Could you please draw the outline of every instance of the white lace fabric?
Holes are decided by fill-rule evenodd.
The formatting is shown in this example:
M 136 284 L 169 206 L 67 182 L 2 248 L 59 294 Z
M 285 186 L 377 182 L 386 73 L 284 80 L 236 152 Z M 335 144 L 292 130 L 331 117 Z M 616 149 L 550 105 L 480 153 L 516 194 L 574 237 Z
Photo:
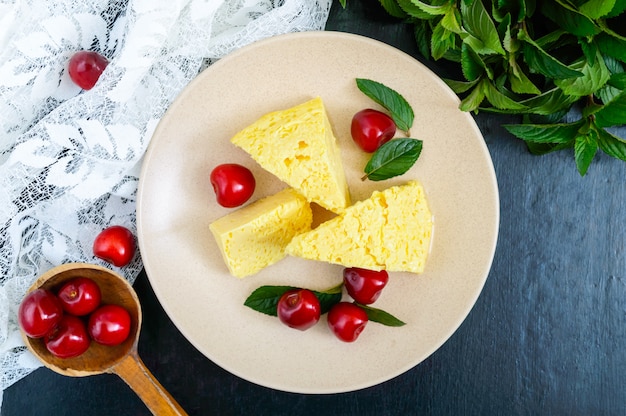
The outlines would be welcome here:
M 27 289 L 41 273 L 57 265 L 69 262 L 97 263 L 112 268 L 132 282 L 142 267 L 139 253 L 130 265 L 117 269 L 95 258 L 92 252 L 93 238 L 108 225 L 123 225 L 135 232 L 135 200 L 142 157 L 159 120 L 171 102 L 204 66 L 246 44 L 281 33 L 324 29 L 332 0 L 0 0 L 0 384 L 3 390 L 41 365 L 25 348 L 18 329 L 17 308 Z M 78 50 L 94 50 L 108 58 L 109 64 L 94 88 L 85 92 L 71 82 L 67 69 L 68 59 Z

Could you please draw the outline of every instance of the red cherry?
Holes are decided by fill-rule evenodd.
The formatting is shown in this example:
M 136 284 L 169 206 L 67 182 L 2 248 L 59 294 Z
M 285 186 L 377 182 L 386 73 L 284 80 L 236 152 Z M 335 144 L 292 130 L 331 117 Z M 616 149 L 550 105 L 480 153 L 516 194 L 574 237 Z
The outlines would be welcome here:
M 296 289 L 285 292 L 280 298 L 277 305 L 277 314 L 281 322 L 290 327 L 303 331 L 313 326 L 319 321 L 321 313 L 321 309 L 319 301 L 313 292 L 307 289 Z
M 217 165 L 212 171 L 210 177 L 210 181 L 216 194 L 217 202 L 222 206 L 229 208 L 241 206 L 251 197 L 254 192 L 256 184 L 255 179 L 251 171 L 247 168 L 241 165 L 232 163 Z
M 58 325 L 44 337 L 44 342 L 48 351 L 58 358 L 68 358 L 75 357 L 82 354 L 89 348 L 90 340 L 84 322 L 78 317 L 71 315 L 64 315 Z
M 351 134 L 354 142 L 366 152 L 371 153 L 377 150 L 380 146 L 393 138 L 396 132 L 396 126 L 392 118 L 380 111 L 372 109 L 366 109 L 358 112 L 353 116 L 351 127 Z
M 115 225 L 107 228 L 100 232 L 96 237 L 93 244 L 93 251 L 95 256 L 108 262 L 118 267 L 124 266 L 130 263 L 134 256 L 136 248 L 135 238 L 131 231 L 122 226 Z
M 88 90 L 93 87 L 108 64 L 108 60 L 104 56 L 92 51 L 79 51 L 73 55 L 70 59 L 68 66 L 69 75 L 73 82 L 83 89 Z
M 126 340 L 130 334 L 131 324 L 131 317 L 127 310 L 118 305 L 111 304 L 102 306 L 92 313 L 89 318 L 88 327 L 89 334 L 93 340 L 100 344 L 112 346 L 120 344 Z
M 92 312 L 100 305 L 101 297 L 101 292 L 99 286 L 91 279 L 84 277 L 77 277 L 65 283 L 58 292 L 57 295 L 66 312 L 76 316 L 81 316 L 86 315 Z
M 18 312 L 18 321 L 22 329 L 26 335 L 32 338 L 41 338 L 53 329 L 59 322 L 63 315 L 63 309 L 60 301 L 52 292 L 40 288 L 32 291 L 26 295 L 20 304 Z
M 389 278 L 388 274 L 385 270 L 377 271 L 370 270 L 359 268 L 346 268 L 343 272 L 344 285 L 348 293 L 356 302 L 365 305 L 373 304 L 379 297 Z
M 329 311 L 327 317 L 328 326 L 338 339 L 345 342 L 354 342 L 359 336 L 364 329 L 368 321 L 368 316 L 364 309 L 355 304 L 347 302 L 339 302 L 332 307 Z

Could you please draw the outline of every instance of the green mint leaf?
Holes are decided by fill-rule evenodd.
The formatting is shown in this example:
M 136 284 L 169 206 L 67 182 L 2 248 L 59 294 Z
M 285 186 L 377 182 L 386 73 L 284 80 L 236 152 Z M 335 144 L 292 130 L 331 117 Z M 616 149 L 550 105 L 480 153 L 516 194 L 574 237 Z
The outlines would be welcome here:
M 619 15 L 623 12 L 626 11 L 626 0 L 616 0 L 615 4 L 612 10 L 608 13 L 607 17 L 615 17 Z
M 484 101 L 485 97 L 486 83 L 487 81 L 483 79 L 473 88 L 469 95 L 464 98 L 460 103 L 459 108 L 463 111 L 469 112 L 477 110 L 482 102 Z
M 416 18 L 422 21 L 431 19 L 435 17 L 435 14 L 430 14 L 424 11 L 420 6 L 419 1 L 411 0 L 396 0 L 399 6 L 411 17 Z M 432 6 L 422 3 L 424 6 L 432 7 Z
M 437 60 L 443 57 L 447 54 L 450 49 L 455 47 L 455 34 L 447 29 L 442 25 L 442 21 L 439 21 L 433 30 L 431 38 L 431 53 L 433 58 Z
M 504 125 L 503 127 L 512 134 L 521 139 L 528 142 L 543 143 L 564 144 L 573 142 L 584 122 L 583 120 L 573 123 L 551 124 L 530 124 Z
M 502 110 L 523 111 L 527 110 L 526 106 L 508 97 L 497 89 L 491 82 L 487 82 L 486 84 L 485 94 L 488 101 L 495 107 Z
M 461 47 L 461 67 L 464 77 L 469 81 L 476 81 L 482 74 L 486 72 L 487 68 L 486 64 L 484 62 L 480 57 L 471 47 L 464 43 Z
M 362 179 L 369 179 L 373 181 L 380 181 L 404 174 L 413 166 L 419 157 L 422 149 L 422 141 L 414 138 L 401 138 L 394 139 L 384 144 L 376 150 L 365 167 L 364 171 L 366 175 Z
M 626 72 L 622 72 L 622 73 L 613 74 L 608 81 L 608 84 L 613 87 L 617 89 L 623 90 L 626 89 Z
M 536 155 L 544 155 L 549 153 L 558 151 L 573 147 L 573 142 L 558 144 L 549 143 L 545 143 L 525 142 L 530 153 Z
M 598 54 L 599 50 L 597 44 L 586 39 L 579 39 L 578 42 L 583 52 L 585 58 L 588 64 L 592 66 L 596 63 L 596 58 L 600 58 L 602 61 L 602 56 Z
M 345 9 L 346 7 L 346 1 L 348 0 L 339 0 L 340 4 L 342 7 L 343 8 Z
M 425 3 L 418 0 L 398 0 L 399 5 L 404 8 L 412 17 L 416 17 L 422 19 L 426 19 L 437 16 L 445 15 L 451 8 L 453 4 L 446 4 L 438 6 Z
M 322 291 L 312 291 L 316 296 L 320 302 L 321 315 L 328 312 L 332 306 L 341 301 L 342 295 L 342 290 L 343 284 L 340 284 L 332 288 Z
M 593 94 L 600 99 L 604 103 L 608 103 L 613 100 L 622 93 L 622 89 L 616 88 L 608 84 L 603 87 L 597 91 Z
M 423 57 L 428 58 L 431 54 L 430 49 L 430 45 L 431 31 L 430 26 L 426 20 L 418 20 L 414 25 L 414 35 L 419 51 Z
M 520 31 L 518 35 L 519 39 L 524 41 L 523 49 L 523 55 L 528 66 L 536 72 L 553 79 L 562 79 L 566 78 L 579 77 L 583 75 L 581 72 L 570 68 L 559 61 L 550 55 L 543 49 L 523 31 Z
M 599 54 L 593 65 L 585 59 L 581 59 L 573 63 L 570 68 L 580 71 L 583 75 L 580 77 L 556 80 L 554 81 L 557 86 L 563 90 L 565 94 L 580 97 L 590 95 L 605 85 L 610 78 L 610 73 L 602 58 Z
M 368 316 L 368 320 L 374 322 L 379 323 L 383 325 L 394 327 L 399 327 L 407 324 L 389 313 L 383 310 L 364 305 L 357 304 L 364 309 Z
M 509 82 L 510 82 L 512 91 L 519 94 L 525 94 L 540 95 L 541 92 L 528 77 L 521 68 L 520 68 L 515 59 L 515 55 L 511 54 L 509 59 L 510 71 Z
M 568 96 L 559 88 L 555 88 L 545 92 L 538 96 L 519 102 L 527 107 L 529 113 L 540 115 L 551 115 L 563 111 L 567 111 L 578 99 L 578 97 Z
M 538 96 L 519 101 L 520 104 L 524 105 L 526 109 L 518 113 L 545 116 L 552 116 L 558 113 L 567 112 L 576 101 L 580 98 L 564 94 L 562 90 L 558 88 L 553 89 L 545 92 Z M 483 110 L 494 113 L 516 113 L 516 111 L 506 110 L 500 110 L 493 108 L 483 108 Z
M 492 19 L 482 1 L 474 1 L 469 4 L 465 2 L 461 2 L 461 14 L 463 17 L 463 26 L 472 37 L 478 39 L 484 46 L 479 50 L 475 48 L 476 52 L 488 54 L 495 54 L 506 55 L 502 46 L 498 32 Z
M 593 20 L 581 13 L 569 4 L 563 1 L 543 1 L 541 4 L 542 13 L 549 18 L 566 31 L 580 37 L 586 37 L 598 34 L 600 30 L 595 24 Z
M 613 57 L 606 54 L 603 54 L 603 59 L 607 67 L 612 75 L 620 74 L 625 72 L 624 68 L 621 62 Z
M 396 125 L 401 131 L 409 132 L 414 120 L 414 114 L 413 110 L 407 101 L 396 91 L 388 87 L 381 83 L 368 79 L 356 78 L 357 87 L 367 96 L 390 112 L 390 114 Z
M 579 11 L 585 16 L 592 20 L 597 19 L 601 17 L 607 16 L 613 9 L 617 0 L 589 0 L 579 6 Z
M 461 94 L 468 91 L 478 83 L 479 79 L 472 81 L 467 82 L 448 79 L 442 79 L 456 94 Z
M 601 53 L 614 58 L 622 62 L 626 62 L 626 40 L 619 38 L 621 37 L 613 36 L 608 33 L 604 32 L 596 36 L 594 39 Z
M 597 127 L 604 127 L 617 126 L 626 124 L 626 92 L 622 92 L 609 102 L 604 105 L 603 108 L 594 113 Z
M 616 136 L 605 130 L 601 128 L 597 128 L 597 139 L 599 148 L 608 155 L 614 157 L 623 161 L 626 161 L 626 141 L 620 137 Z
M 272 316 L 277 316 L 277 305 L 280 298 L 284 293 L 290 290 L 298 289 L 297 287 L 289 286 L 276 286 L 266 285 L 258 288 L 252 292 L 244 302 L 244 305 L 249 307 L 254 310 Z M 341 300 L 342 294 L 342 284 L 326 290 L 320 291 L 311 290 L 316 296 L 320 302 L 321 314 L 327 313 L 330 308 Z
M 574 148 L 575 154 L 575 161 L 579 172 L 581 176 L 585 175 L 598 149 L 597 136 L 596 131 L 592 129 L 585 134 L 581 134 L 576 136 Z
M 379 2 L 388 14 L 394 17 L 398 18 L 403 19 L 408 17 L 407 13 L 400 7 L 396 0 L 379 0 Z
M 278 301 L 283 294 L 289 290 L 295 289 L 295 287 L 287 286 L 261 286 L 252 292 L 246 300 L 245 299 L 244 305 L 249 307 L 256 311 L 272 316 L 277 316 L 277 307 Z
M 460 13 L 457 8 L 451 7 L 446 13 L 441 20 L 441 25 L 449 31 L 457 34 L 461 34 L 463 30 L 461 26 L 461 22 L 462 18 Z

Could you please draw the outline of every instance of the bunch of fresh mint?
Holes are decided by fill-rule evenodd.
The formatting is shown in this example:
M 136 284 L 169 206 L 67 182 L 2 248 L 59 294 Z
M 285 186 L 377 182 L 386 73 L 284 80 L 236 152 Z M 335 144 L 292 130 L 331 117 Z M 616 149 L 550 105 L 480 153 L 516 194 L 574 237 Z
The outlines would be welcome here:
M 465 111 L 483 111 L 523 115 L 521 124 L 503 126 L 510 132 L 525 141 L 530 151 L 538 155 L 564 149 L 572 149 L 579 174 L 585 175 L 598 149 L 613 157 L 626 161 L 626 140 L 610 132 L 606 128 L 626 125 L 626 13 L 626 0 L 379 0 L 384 9 L 391 15 L 405 20 L 414 26 L 417 44 L 423 56 L 452 61 L 460 65 L 464 80 L 444 80 L 461 98 L 460 108 Z M 344 8 L 346 0 L 340 0 Z

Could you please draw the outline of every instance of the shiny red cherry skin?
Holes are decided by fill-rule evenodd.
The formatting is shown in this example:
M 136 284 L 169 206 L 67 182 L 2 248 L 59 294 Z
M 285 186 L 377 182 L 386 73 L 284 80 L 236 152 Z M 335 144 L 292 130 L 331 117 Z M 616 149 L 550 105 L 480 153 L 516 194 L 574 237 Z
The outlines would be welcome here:
M 87 332 L 85 324 L 80 318 L 69 314 L 65 314 L 60 321 L 57 326 L 44 337 L 44 342 L 48 351 L 55 356 L 61 358 L 69 358 L 76 357 L 84 353 L 89 347 L 91 341 Z
M 133 258 L 136 250 L 136 245 L 135 238 L 132 232 L 125 227 L 118 225 L 113 225 L 105 229 L 98 234 L 94 240 L 93 247 L 93 252 L 95 256 L 118 267 L 122 267 L 128 265 Z
M 210 175 L 210 181 L 213 187 L 216 197 L 217 203 L 224 207 L 231 208 L 240 206 L 247 202 L 253 194 L 256 186 L 255 178 L 251 171 L 246 167 L 235 163 L 226 163 L 217 166 L 213 169 Z
M 44 336 L 54 328 L 60 321 L 63 315 L 63 308 L 61 303 L 54 293 L 46 289 L 39 288 L 28 293 L 21 302 L 18 311 L 18 322 L 24 333 L 31 338 L 40 338 Z
M 64 311 L 76 316 L 83 316 L 92 312 L 100 305 L 101 299 L 101 292 L 97 283 L 91 279 L 84 277 L 76 277 L 64 283 L 57 293 L 57 295 L 63 307 Z
M 344 301 L 336 304 L 329 310 L 327 317 L 327 322 L 330 329 L 337 338 L 344 342 L 355 342 L 365 328 L 369 320 L 366 311 L 356 304 Z
M 380 111 L 372 109 L 365 109 L 358 112 L 353 116 L 351 124 L 351 134 L 354 141 L 363 151 L 370 153 L 376 151 L 379 147 L 393 138 L 396 132 L 396 126 L 392 118 L 388 115 Z
M 94 87 L 104 70 L 108 64 L 108 60 L 103 56 L 96 52 L 83 50 L 76 53 L 69 59 L 68 70 L 70 77 L 75 84 L 85 90 L 89 90 Z
M 353 267 L 344 269 L 343 274 L 344 285 L 348 293 L 356 302 L 365 305 L 373 304 L 379 297 L 382 291 L 387 284 L 389 279 L 388 273 L 384 270 L 376 271 Z
M 321 307 L 318 299 L 313 292 L 307 289 L 296 289 L 285 292 L 280 298 L 277 305 L 277 314 L 281 322 L 290 327 L 296 329 L 303 331 L 308 329 L 315 325 L 319 320 L 321 315 Z
M 128 338 L 131 328 L 131 318 L 129 312 L 121 306 L 112 304 L 108 304 L 100 307 L 90 315 L 87 327 L 89 334 L 94 341 L 100 344 L 112 346 L 121 344 Z

